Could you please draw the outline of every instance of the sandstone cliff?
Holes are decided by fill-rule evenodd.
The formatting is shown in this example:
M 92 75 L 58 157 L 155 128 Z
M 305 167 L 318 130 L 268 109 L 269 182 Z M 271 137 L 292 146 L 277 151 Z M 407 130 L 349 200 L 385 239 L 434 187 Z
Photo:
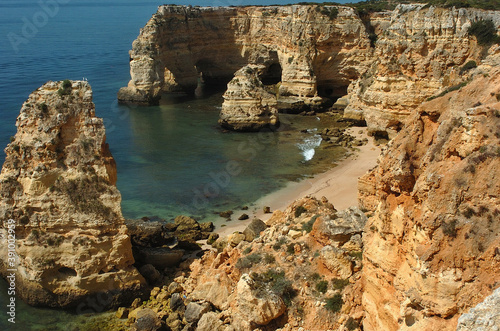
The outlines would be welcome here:
M 500 237 L 500 184 L 498 177 L 500 170 L 500 55 L 497 47 L 496 54 L 487 58 L 485 64 L 472 71 L 473 79 L 466 86 L 419 106 L 400 133 L 391 141 L 379 159 L 379 166 L 359 180 L 359 203 L 374 214 L 365 226 L 363 265 L 363 305 L 365 312 L 364 326 L 366 330 L 394 330 L 411 328 L 421 330 L 450 330 L 455 328 L 459 316 L 481 301 L 500 285 Z
M 95 112 L 90 85 L 82 81 L 48 82 L 31 94 L 23 105 L 16 124 L 18 131 L 5 150 L 6 158 L 0 177 L 0 207 L 1 233 L 6 235 L 9 219 L 15 220 L 15 250 L 18 256 L 15 266 L 8 265 L 7 244 L 0 247 L 0 271 L 4 277 L 8 273 L 7 269 L 16 269 L 16 294 L 30 304 L 57 307 L 74 306 L 90 295 L 103 295 L 107 300 L 100 300 L 101 309 L 131 297 L 141 286 L 143 279 L 134 267 L 130 241 L 122 217 L 120 205 L 121 197 L 116 187 L 116 166 L 105 140 L 105 131 L 102 119 L 95 116 Z
M 294 5 L 289 6 L 218 8 L 170 6 L 161 6 L 142 30 L 130 53 L 131 80 L 127 88 L 122 88 L 118 94 L 119 101 L 153 104 L 159 100 L 162 91 L 168 91 L 177 86 L 191 92 L 202 83 L 206 85 L 227 84 L 238 70 L 248 64 L 264 66 L 259 77 L 264 85 L 280 83 L 277 87 L 277 107 L 282 110 L 298 112 L 308 108 L 321 106 L 333 98 L 345 95 L 350 82 L 358 78 L 365 68 L 372 52 L 364 26 L 351 7 L 327 7 Z M 241 93 L 247 93 L 243 85 Z
M 369 21 L 377 37 L 372 63 L 360 79 L 352 83 L 349 88 L 350 103 L 345 111 L 347 117 L 356 119 L 365 118 L 371 132 L 386 134 L 391 138 L 399 131 L 405 119 L 418 106 L 428 98 L 450 87 L 467 80 L 467 74 L 460 72 L 461 67 L 469 61 L 481 62 L 483 47 L 477 44 L 476 38 L 468 35 L 468 30 L 472 22 L 480 20 L 492 20 L 497 28 L 500 27 L 500 12 L 475 9 L 437 8 L 433 7 L 427 8 L 422 5 L 400 5 L 392 12 L 373 14 Z
M 482 50 L 475 38 L 467 35 L 471 23 L 480 20 L 492 20 L 498 29 L 500 25 L 500 12 L 474 9 L 437 8 L 420 5 L 400 5 L 392 12 L 376 13 L 362 19 L 350 7 L 314 5 L 293 5 L 288 6 L 212 8 L 204 7 L 161 6 L 142 30 L 130 53 L 131 78 L 128 87 L 122 88 L 118 94 L 119 101 L 152 104 L 157 103 L 162 93 L 181 88 L 187 91 L 201 90 L 202 86 L 227 84 L 238 70 L 248 64 L 264 66 L 259 78 L 264 85 L 275 85 L 277 107 L 280 111 L 299 112 L 308 109 L 321 109 L 331 104 L 336 98 L 349 94 L 350 103 L 346 110 L 346 118 L 367 121 L 370 132 L 392 138 L 401 127 L 404 120 L 421 102 L 449 87 L 468 79 L 460 74 L 460 68 L 469 61 L 481 62 Z M 228 119 L 245 117 L 247 101 L 227 103 L 220 115 L 227 128 L 232 128 Z M 241 85 L 238 93 L 251 95 L 253 86 Z M 263 123 L 259 117 L 252 129 Z M 234 94 L 234 84 L 230 84 L 229 89 Z

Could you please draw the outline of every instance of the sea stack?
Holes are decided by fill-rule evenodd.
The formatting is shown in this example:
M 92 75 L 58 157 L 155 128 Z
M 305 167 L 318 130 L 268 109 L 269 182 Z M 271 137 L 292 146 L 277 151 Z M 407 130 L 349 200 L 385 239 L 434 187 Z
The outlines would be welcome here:
M 16 295 L 32 305 L 56 307 L 76 307 L 88 296 L 100 296 L 99 309 L 132 299 L 145 281 L 135 268 L 130 241 L 120 208 L 121 196 L 115 185 L 117 178 L 116 166 L 106 141 L 103 120 L 95 116 L 95 107 L 92 101 L 92 89 L 86 81 L 67 81 L 61 82 L 49 82 L 32 93 L 22 107 L 16 123 L 17 132 L 5 150 L 6 157 L 0 177 L 0 233 L 7 238 L 9 223 L 15 223 L 15 238 L 14 249 L 17 256 L 14 265 L 9 265 L 8 245 L 0 246 L 0 272 L 5 278 L 14 268 L 16 279 Z

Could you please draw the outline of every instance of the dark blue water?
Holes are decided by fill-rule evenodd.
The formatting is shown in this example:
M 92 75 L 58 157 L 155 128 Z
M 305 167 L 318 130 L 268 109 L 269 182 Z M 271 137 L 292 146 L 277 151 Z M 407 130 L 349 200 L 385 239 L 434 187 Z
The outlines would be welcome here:
M 86 78 L 92 86 L 97 115 L 105 119 L 108 141 L 118 165 L 118 187 L 122 194 L 124 216 L 130 218 L 155 215 L 168 219 L 182 213 L 208 220 L 215 210 L 227 210 L 249 203 L 295 179 L 323 170 L 331 164 L 331 156 L 318 151 L 312 159 L 307 161 L 317 143 L 315 133 L 297 133 L 299 129 L 328 126 L 314 117 L 309 118 L 283 117 L 284 126 L 281 133 L 246 134 L 224 133 L 217 127 L 217 118 L 222 100 L 220 94 L 204 99 L 167 99 L 160 107 L 130 108 L 116 104 L 116 92 L 129 81 L 128 52 L 132 42 L 162 1 L 120 0 L 97 1 L 59 0 L 0 0 L 0 147 L 4 148 L 16 131 L 14 124 L 22 104 L 31 92 L 49 80 L 78 79 Z M 6 309 L 0 308 L 0 330 L 59 330 L 55 325 L 62 325 L 76 318 L 71 314 L 31 308 L 19 303 L 17 325 L 7 324 Z M 217 1 L 181 1 L 176 3 L 198 5 L 284 4 L 290 1 Z M 0 281 L 0 307 L 5 307 L 7 300 L 5 283 Z M 0 154 L 0 163 L 4 162 L 4 153 Z

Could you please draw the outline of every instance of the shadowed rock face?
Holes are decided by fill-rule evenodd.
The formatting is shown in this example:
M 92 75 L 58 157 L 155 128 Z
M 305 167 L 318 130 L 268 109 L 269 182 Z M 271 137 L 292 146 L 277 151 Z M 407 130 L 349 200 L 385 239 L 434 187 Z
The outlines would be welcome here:
M 116 164 L 105 141 L 105 131 L 102 119 L 95 116 L 95 112 L 90 85 L 82 81 L 49 82 L 31 94 L 23 105 L 16 124 L 18 130 L 14 138 L 5 150 L 6 158 L 0 177 L 0 210 L 1 232 L 6 236 L 10 218 L 15 222 L 15 251 L 18 256 L 13 266 L 9 265 L 7 245 L 0 246 L 0 270 L 3 276 L 9 275 L 8 269 L 16 269 L 16 293 L 29 304 L 56 307 L 68 307 L 75 306 L 88 296 L 107 293 L 109 300 L 100 303 L 104 306 L 115 304 L 132 298 L 143 284 L 143 279 L 134 267 L 130 241 L 123 220 L 120 206 L 121 196 L 116 187 Z
M 498 248 L 500 244 L 500 183 L 497 176 L 500 171 L 500 56 L 496 54 L 485 59 L 484 64 L 471 72 L 472 81 L 459 90 L 421 105 L 409 119 L 407 125 L 389 144 L 379 159 L 379 165 L 359 180 L 359 202 L 374 213 L 365 226 L 363 264 L 363 305 L 366 312 L 364 324 L 366 330 L 395 330 L 410 327 L 420 330 L 448 330 L 456 327 L 458 317 L 483 299 L 499 286 L 500 257 Z
M 122 102 L 157 104 L 162 93 L 180 89 L 202 95 L 204 88 L 230 82 L 228 92 L 220 123 L 227 128 L 237 130 L 255 130 L 272 125 L 271 120 L 263 122 L 254 109 L 260 103 L 260 94 L 255 92 L 255 84 L 237 86 L 232 78 L 242 73 L 237 71 L 248 64 L 263 66 L 259 79 L 263 85 L 274 85 L 274 96 L 278 111 L 297 112 L 312 109 L 323 109 L 341 96 L 349 95 L 345 116 L 350 119 L 367 122 L 370 133 L 392 137 L 401 129 L 404 119 L 429 97 L 466 80 L 468 74 L 460 74 L 460 68 L 469 61 L 481 62 L 482 47 L 478 46 L 475 37 L 468 36 L 468 29 L 472 22 L 482 19 L 492 20 L 496 26 L 500 26 L 500 12 L 473 9 L 425 8 L 421 5 L 400 5 L 392 12 L 375 13 L 362 21 L 352 8 L 339 6 L 306 5 L 220 8 L 171 6 L 161 6 L 142 30 L 130 52 L 131 81 L 118 92 L 118 99 Z M 366 26 L 374 31 L 370 41 Z M 260 106 L 265 114 L 268 102 Z

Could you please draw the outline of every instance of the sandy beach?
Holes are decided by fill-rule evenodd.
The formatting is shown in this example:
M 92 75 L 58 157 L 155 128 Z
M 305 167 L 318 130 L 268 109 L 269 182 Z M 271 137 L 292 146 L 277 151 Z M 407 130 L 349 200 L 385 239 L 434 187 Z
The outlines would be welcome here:
M 372 138 L 368 137 L 368 144 L 355 148 L 351 155 L 340 161 L 337 166 L 325 172 L 299 182 L 291 182 L 284 188 L 263 197 L 258 200 L 246 211 L 234 211 L 232 217 L 233 221 L 229 222 L 223 227 L 217 227 L 216 232 L 223 236 L 231 234 L 236 231 L 243 231 L 250 221 L 254 218 L 258 218 L 264 221 L 270 218 L 272 214 L 263 212 L 263 208 L 266 206 L 270 207 L 271 211 L 279 210 L 283 210 L 294 201 L 303 197 L 310 195 L 318 198 L 325 197 L 334 205 L 337 210 L 341 210 L 357 204 L 357 184 L 358 178 L 376 165 L 377 158 L 381 152 L 381 147 L 374 144 Z M 358 138 L 362 138 L 367 137 L 365 128 L 354 127 L 347 130 L 348 133 Z M 239 221 L 238 217 L 246 212 L 251 218 L 245 221 Z

